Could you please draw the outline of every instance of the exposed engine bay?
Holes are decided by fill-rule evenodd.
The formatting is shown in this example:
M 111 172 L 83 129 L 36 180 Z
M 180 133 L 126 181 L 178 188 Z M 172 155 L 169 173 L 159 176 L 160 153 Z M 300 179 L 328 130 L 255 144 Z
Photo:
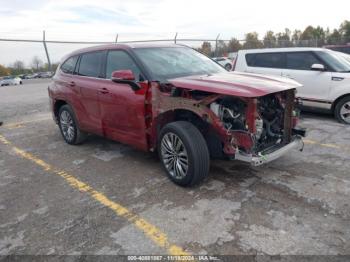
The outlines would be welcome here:
M 282 143 L 283 142 L 284 128 L 284 103 L 283 105 L 281 94 L 269 94 L 271 95 L 264 96 L 257 99 L 257 112 L 255 116 L 255 134 L 251 134 L 254 144 L 253 152 L 261 152 Z M 247 115 L 246 113 L 247 105 L 245 101 L 235 97 L 225 97 L 210 104 L 210 109 L 219 117 L 227 131 L 239 131 L 248 133 Z
M 293 147 L 300 146 L 300 137 L 305 136 L 305 129 L 296 128 L 297 120 L 297 112 L 295 96 L 295 89 L 272 93 L 262 96 L 253 97 L 235 96 L 218 94 L 197 90 L 189 90 L 175 87 L 170 85 L 162 85 L 161 92 L 170 94 L 166 96 L 160 96 L 155 89 L 156 101 L 160 101 L 159 105 L 163 111 L 171 110 L 172 114 L 167 115 L 168 119 L 191 121 L 204 134 L 211 157 L 216 158 L 223 158 L 238 159 L 244 161 L 253 161 L 255 165 L 259 165 L 267 161 L 261 157 L 272 154 L 274 157 Z M 175 108 L 181 109 L 177 112 L 173 112 Z

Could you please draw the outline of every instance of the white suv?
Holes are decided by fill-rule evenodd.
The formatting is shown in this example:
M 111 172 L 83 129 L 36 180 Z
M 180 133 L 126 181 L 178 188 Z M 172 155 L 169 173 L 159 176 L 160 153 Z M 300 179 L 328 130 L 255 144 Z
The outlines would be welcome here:
M 350 125 L 350 62 L 337 52 L 321 48 L 275 48 L 271 49 L 239 50 L 234 70 L 238 71 L 262 74 L 283 76 L 293 79 L 302 84 L 302 86 L 298 88 L 298 92 L 297 96 L 301 98 L 303 102 L 303 106 L 331 110 L 339 121 Z
M 221 65 L 228 71 L 232 70 L 233 62 L 229 58 L 225 57 L 213 57 L 212 59 Z

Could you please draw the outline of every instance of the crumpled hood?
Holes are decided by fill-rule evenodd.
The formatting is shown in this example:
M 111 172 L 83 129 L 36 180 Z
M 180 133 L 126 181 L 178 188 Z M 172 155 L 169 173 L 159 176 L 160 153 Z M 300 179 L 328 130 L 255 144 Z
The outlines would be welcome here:
M 245 97 L 256 97 L 287 90 L 293 89 L 302 86 L 297 82 L 287 78 L 239 72 L 229 72 L 225 73 L 222 73 L 204 76 L 192 76 L 176 78 L 168 80 L 171 84 L 177 87 L 194 90 L 198 90 L 203 91 L 220 94 Z

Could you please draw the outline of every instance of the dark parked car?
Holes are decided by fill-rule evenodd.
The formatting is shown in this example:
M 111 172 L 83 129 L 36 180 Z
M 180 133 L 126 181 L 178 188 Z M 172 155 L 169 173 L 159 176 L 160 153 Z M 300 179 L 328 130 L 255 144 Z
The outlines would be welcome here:
M 350 43 L 346 45 L 329 45 L 323 47 L 329 49 L 336 51 L 344 53 L 350 54 Z
M 297 115 L 295 111 L 295 88 L 299 86 L 295 81 L 250 74 L 229 72 L 207 57 L 190 48 L 177 45 L 108 45 L 79 50 L 70 54 L 63 59 L 49 87 L 49 94 L 54 118 L 58 125 L 63 137 L 68 144 L 78 144 L 84 141 L 88 133 L 94 133 L 132 146 L 144 151 L 157 151 L 165 169 L 171 180 L 180 185 L 187 186 L 196 184 L 203 180 L 209 171 L 210 157 L 231 160 L 241 160 L 256 166 L 274 160 L 294 148 L 302 149 L 301 137 L 305 131 L 296 129 Z

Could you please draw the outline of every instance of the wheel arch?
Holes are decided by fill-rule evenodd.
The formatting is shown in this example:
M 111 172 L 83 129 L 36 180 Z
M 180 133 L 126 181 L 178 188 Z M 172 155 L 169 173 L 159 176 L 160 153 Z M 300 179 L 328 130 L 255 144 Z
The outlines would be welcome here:
M 64 100 L 59 99 L 55 100 L 53 108 L 55 119 L 56 117 L 56 121 L 58 121 L 58 115 L 60 108 L 64 105 L 69 104 Z
M 181 121 L 185 121 L 189 122 L 195 126 L 200 132 L 203 136 L 207 144 L 210 154 L 214 158 L 221 158 L 224 156 L 223 151 L 223 146 L 221 142 L 220 138 L 218 134 L 211 126 L 208 122 L 203 119 L 200 115 L 193 111 L 186 109 L 182 109 L 178 108 L 180 109 L 169 110 L 162 113 L 158 115 L 157 119 L 156 138 L 158 144 L 160 131 L 165 125 L 172 122 Z
M 348 94 L 345 94 L 337 98 L 332 104 L 331 108 L 331 112 L 334 113 L 335 108 L 338 102 L 345 97 L 349 96 L 350 98 L 350 93 L 346 93 Z

